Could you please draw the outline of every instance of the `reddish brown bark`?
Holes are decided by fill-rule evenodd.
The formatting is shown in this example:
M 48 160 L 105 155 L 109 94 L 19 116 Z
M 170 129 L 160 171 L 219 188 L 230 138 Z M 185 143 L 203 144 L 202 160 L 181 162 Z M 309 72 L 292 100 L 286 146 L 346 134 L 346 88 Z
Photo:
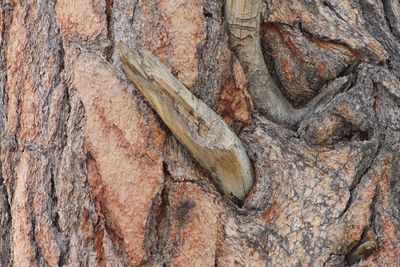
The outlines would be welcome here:
M 349 87 L 302 120 L 298 130 L 275 124 L 253 111 L 248 100 L 243 72 L 229 48 L 222 1 L 200 0 L 161 1 L 92 0 L 23 1 L 0 1 L 0 132 L 1 136 L 0 211 L 0 266 L 309 266 L 398 266 L 400 258 L 399 236 L 400 154 L 400 75 L 399 6 L 397 1 L 340 1 L 264 0 L 262 28 L 264 56 L 274 79 L 291 103 L 300 107 L 316 95 L 326 83 L 340 76 L 349 76 Z M 114 47 L 119 40 L 128 43 L 132 49 L 152 51 L 183 84 L 224 118 L 244 143 L 255 170 L 257 181 L 244 203 L 231 203 L 212 182 L 209 175 L 176 140 L 121 71 L 119 55 Z M 367 242 L 377 243 L 370 249 L 362 249 Z

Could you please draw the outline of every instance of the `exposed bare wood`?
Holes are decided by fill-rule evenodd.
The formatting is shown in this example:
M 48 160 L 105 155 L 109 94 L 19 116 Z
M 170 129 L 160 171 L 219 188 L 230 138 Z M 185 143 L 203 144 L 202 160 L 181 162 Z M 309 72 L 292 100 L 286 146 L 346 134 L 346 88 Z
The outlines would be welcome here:
M 254 181 L 253 172 L 250 161 L 243 146 L 237 136 L 231 131 L 222 118 L 184 87 L 157 58 L 146 52 L 138 53 L 131 51 L 123 44 L 119 42 L 118 47 L 120 51 L 124 70 L 127 76 L 137 87 L 152 107 L 166 124 L 175 136 L 192 154 L 201 165 L 210 172 L 215 181 L 226 194 L 242 199 L 247 195 Z
M 261 0 L 227 0 L 225 7 L 225 15 L 227 20 L 230 45 L 241 64 L 248 80 L 248 89 L 256 109 L 271 120 L 278 123 L 285 124 L 290 126 L 297 125 L 305 115 L 316 109 L 321 103 L 334 95 L 343 88 L 335 86 L 330 86 L 328 90 L 324 90 L 304 107 L 300 109 L 295 109 L 285 97 L 275 83 L 268 71 L 262 52 L 260 36 L 260 14 Z

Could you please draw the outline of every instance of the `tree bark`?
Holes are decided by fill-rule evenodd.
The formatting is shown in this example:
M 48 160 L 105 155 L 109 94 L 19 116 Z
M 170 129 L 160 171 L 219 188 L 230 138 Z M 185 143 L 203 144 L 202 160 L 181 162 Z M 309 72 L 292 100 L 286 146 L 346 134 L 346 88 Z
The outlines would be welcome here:
M 400 266 L 400 83 L 400 4 L 392 0 L 345 1 L 267 0 L 135 0 L 92 0 L 22 1 L 1 0 L 0 9 L 0 266 Z M 233 137 L 250 160 L 254 175 L 254 183 L 247 197 L 232 199 L 218 179 L 228 168 L 214 171 L 228 162 L 205 165 L 207 152 L 198 155 L 171 128 L 174 111 L 188 102 L 178 102 L 177 108 L 164 98 L 161 109 L 142 95 L 144 89 L 132 84 L 123 71 L 120 55 L 115 46 L 122 41 L 134 52 L 148 51 L 167 66 L 181 88 L 186 87 L 205 107 L 186 116 L 197 119 L 210 110 L 225 134 Z M 226 4 L 250 4 L 260 5 L 249 25 L 230 19 Z M 274 108 L 276 96 L 284 104 L 281 113 Z M 249 37 L 256 50 L 244 50 Z M 320 101 L 319 96 L 329 91 L 335 93 Z M 224 139 L 212 138 L 216 145 Z M 254 10 L 245 5 L 242 10 Z

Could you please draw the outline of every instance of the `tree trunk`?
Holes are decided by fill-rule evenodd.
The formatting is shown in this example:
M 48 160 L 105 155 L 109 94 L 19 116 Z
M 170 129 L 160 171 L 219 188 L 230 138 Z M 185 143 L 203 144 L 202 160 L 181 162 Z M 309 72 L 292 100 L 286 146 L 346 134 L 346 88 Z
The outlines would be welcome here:
M 244 5 L 257 6 L 261 0 L 142 0 L 14 0 L 0 0 L 0 172 L 0 266 L 400 266 L 400 3 L 395 0 L 342 1 L 262 0 L 261 8 L 246 14 Z M 250 159 L 254 182 L 247 197 L 231 197 L 226 191 L 220 173 L 202 162 L 209 151 L 200 158 L 171 128 L 174 118 L 158 110 L 129 80 L 122 69 L 121 57 L 115 45 L 122 41 L 133 51 L 149 51 L 168 67 L 173 76 L 226 122 L 216 125 L 232 131 Z M 229 20 L 235 5 L 248 19 Z M 247 50 L 255 39 L 259 41 L 255 47 L 263 52 Z M 193 118 L 201 118 L 203 113 L 194 108 Z M 273 108 L 278 101 L 284 103 L 282 111 Z M 180 106 L 169 105 L 169 110 L 179 110 Z M 263 55 L 261 61 L 251 55 Z M 215 162 L 217 168 L 226 162 Z M 334 95 L 326 95 L 330 87 Z M 215 138 L 216 148 L 221 139 Z

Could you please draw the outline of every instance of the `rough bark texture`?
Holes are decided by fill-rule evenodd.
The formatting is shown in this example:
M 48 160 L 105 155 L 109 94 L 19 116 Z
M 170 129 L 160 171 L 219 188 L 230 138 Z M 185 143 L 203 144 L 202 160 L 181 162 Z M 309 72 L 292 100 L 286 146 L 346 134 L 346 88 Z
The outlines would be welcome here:
M 247 92 L 251 84 L 244 60 L 230 50 L 227 21 L 224 12 L 225 1 L 204 0 L 96 0 L 18 1 L 2 0 L 0 4 L 0 167 L 0 266 L 351 266 L 400 266 L 399 223 L 400 189 L 400 4 L 394 0 L 337 1 L 262 0 L 260 35 L 261 47 L 270 78 L 293 108 L 302 109 L 330 84 L 345 79 L 350 82 L 330 101 L 325 102 L 290 128 L 270 121 L 253 107 Z M 248 197 L 241 203 L 232 203 L 213 183 L 210 175 L 176 139 L 124 74 L 115 44 L 120 41 L 126 43 L 134 50 L 148 50 L 160 59 L 183 85 L 222 117 L 241 140 L 253 165 L 256 181 Z

